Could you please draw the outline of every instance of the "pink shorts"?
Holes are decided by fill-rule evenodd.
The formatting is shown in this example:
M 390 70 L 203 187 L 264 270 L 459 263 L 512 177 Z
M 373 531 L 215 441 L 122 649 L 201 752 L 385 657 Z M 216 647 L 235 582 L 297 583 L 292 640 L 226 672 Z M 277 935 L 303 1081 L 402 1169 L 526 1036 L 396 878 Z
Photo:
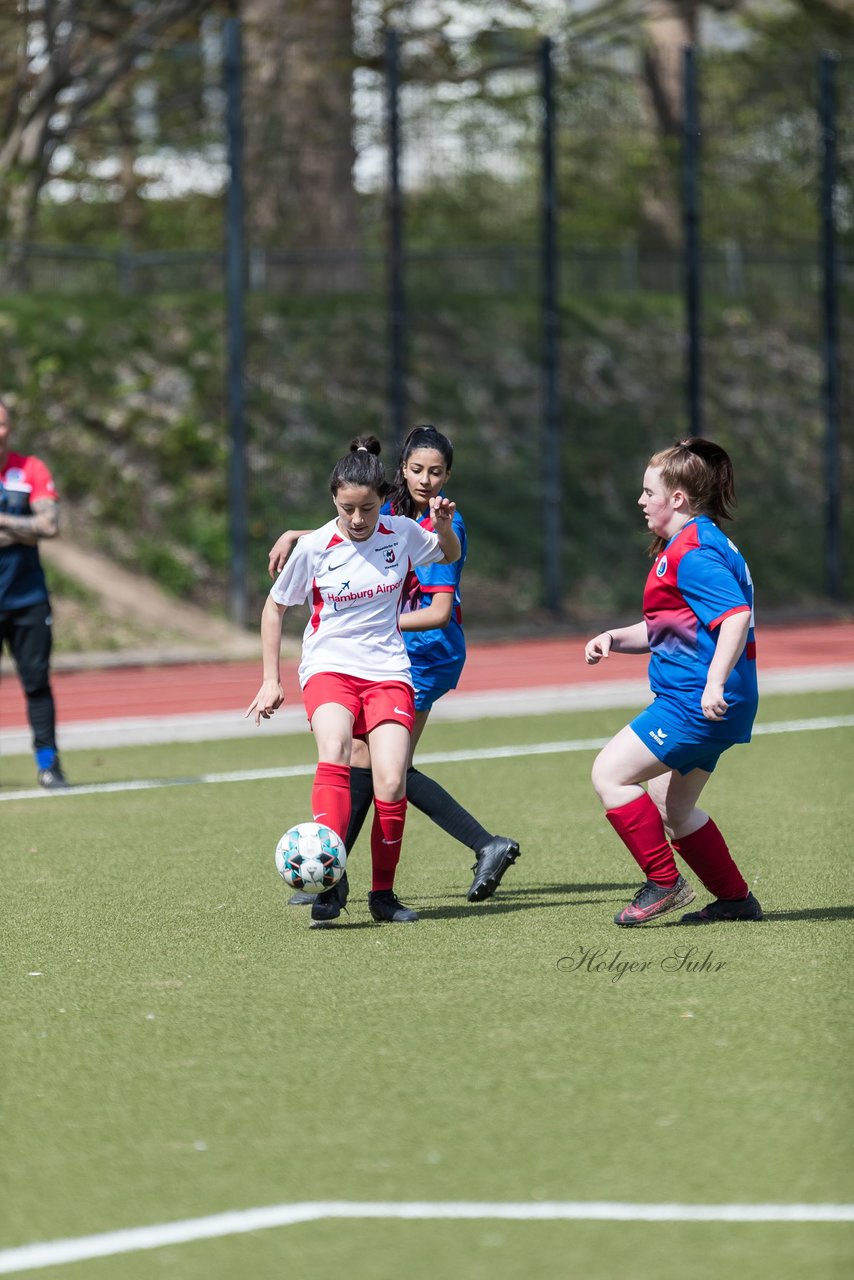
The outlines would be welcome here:
M 411 732 L 414 724 L 414 692 L 411 686 L 402 681 L 375 682 L 340 673 L 317 673 L 308 680 L 302 691 L 305 709 L 310 724 L 316 709 L 325 703 L 334 703 L 344 707 L 354 715 L 353 736 L 363 736 L 384 722 L 400 723 Z

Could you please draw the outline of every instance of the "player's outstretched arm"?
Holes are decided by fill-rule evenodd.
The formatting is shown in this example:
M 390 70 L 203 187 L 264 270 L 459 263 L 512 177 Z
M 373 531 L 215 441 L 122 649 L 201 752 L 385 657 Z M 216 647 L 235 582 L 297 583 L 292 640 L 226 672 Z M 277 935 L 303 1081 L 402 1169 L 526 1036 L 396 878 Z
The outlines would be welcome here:
M 262 685 L 246 712 L 244 718 L 253 717 L 257 726 L 262 719 L 268 719 L 285 700 L 279 672 L 282 620 L 286 611 L 286 606 L 281 605 L 268 596 L 262 613 L 261 632 L 263 671 Z
M 600 633 L 589 641 L 585 647 L 585 660 L 590 666 L 609 656 L 612 651 L 630 654 L 648 653 L 649 645 L 647 626 L 645 620 L 636 624 Z

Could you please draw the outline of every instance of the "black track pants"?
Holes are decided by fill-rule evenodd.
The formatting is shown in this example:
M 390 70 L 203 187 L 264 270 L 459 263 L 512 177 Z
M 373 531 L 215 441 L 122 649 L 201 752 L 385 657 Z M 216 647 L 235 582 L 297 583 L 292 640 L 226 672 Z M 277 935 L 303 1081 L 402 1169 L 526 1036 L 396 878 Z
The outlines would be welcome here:
M 11 654 L 27 701 L 28 716 L 32 731 L 34 749 L 55 747 L 55 706 L 49 680 L 49 667 L 52 644 L 52 622 L 50 602 L 45 600 L 24 608 L 0 611 L 0 655 L 5 645 Z

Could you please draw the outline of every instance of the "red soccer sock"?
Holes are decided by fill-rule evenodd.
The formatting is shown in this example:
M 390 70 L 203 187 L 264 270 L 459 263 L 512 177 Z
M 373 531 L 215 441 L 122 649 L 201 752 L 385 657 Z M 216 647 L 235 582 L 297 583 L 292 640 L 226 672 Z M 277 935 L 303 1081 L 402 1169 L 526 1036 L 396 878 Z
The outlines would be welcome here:
M 605 815 L 638 864 L 646 879 L 670 888 L 676 883 L 679 874 L 670 844 L 667 839 L 660 813 L 648 793 L 644 792 L 639 798 L 618 808 L 607 810 Z
M 713 820 L 709 819 L 702 827 L 689 835 L 673 840 L 673 847 L 691 868 L 709 891 L 717 898 L 728 900 L 740 900 L 748 897 L 749 887 L 732 858 L 725 840 Z
M 400 857 L 407 804 L 406 796 L 397 801 L 387 802 L 374 798 L 375 811 L 371 834 L 372 878 L 372 891 L 389 890 L 393 888 L 396 868 Z
M 343 841 L 346 836 L 349 824 L 351 809 L 350 766 L 321 762 L 317 766 L 311 794 L 313 819 L 335 831 Z

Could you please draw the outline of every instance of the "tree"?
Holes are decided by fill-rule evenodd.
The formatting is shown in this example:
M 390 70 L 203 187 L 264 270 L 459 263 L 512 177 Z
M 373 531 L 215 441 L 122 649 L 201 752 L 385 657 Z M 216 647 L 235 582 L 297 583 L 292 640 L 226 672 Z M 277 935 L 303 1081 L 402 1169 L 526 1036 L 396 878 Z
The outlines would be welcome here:
M 352 174 L 355 160 L 352 113 L 353 37 L 353 0 L 245 0 L 241 6 L 244 50 L 244 110 L 246 171 L 248 199 L 247 219 L 252 243 L 275 248 L 355 249 L 359 241 L 359 216 Z
M 471 22 L 465 23 L 466 6 L 439 0 L 421 7 L 406 0 L 264 0 L 243 0 L 246 94 L 246 166 L 249 190 L 249 222 L 253 240 L 265 245 L 353 250 L 361 245 L 358 198 L 352 181 L 355 158 L 352 101 L 354 71 L 358 68 L 383 71 L 383 33 L 389 25 L 399 30 L 412 50 L 406 74 L 423 81 L 473 80 L 477 74 L 471 65 L 463 69 L 454 52 L 455 29 L 478 32 L 484 12 L 474 3 L 470 8 Z M 531 0 L 506 0 L 491 7 L 490 22 L 531 17 Z
M 21 7 L 17 14 L 3 16 L 0 40 L 7 55 L 0 69 L 6 98 L 0 142 L 0 207 L 6 207 L 5 232 L 10 245 L 4 283 L 7 288 L 22 287 L 26 281 L 26 249 L 36 222 L 38 199 L 59 148 L 70 141 L 95 110 L 121 82 L 141 56 L 150 53 L 164 34 L 189 18 L 198 18 L 213 6 L 212 0 L 38 0 Z

